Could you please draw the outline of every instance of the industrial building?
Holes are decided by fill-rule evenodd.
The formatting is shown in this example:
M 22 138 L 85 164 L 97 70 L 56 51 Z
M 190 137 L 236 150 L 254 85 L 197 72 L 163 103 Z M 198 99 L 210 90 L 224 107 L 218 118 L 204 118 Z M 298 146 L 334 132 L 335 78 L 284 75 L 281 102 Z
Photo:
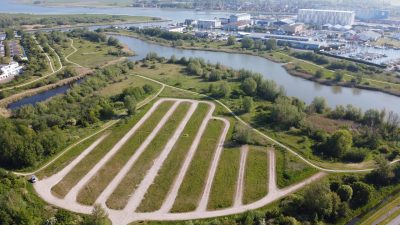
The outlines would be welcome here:
M 229 22 L 232 23 L 236 23 L 242 21 L 249 21 L 250 23 L 251 19 L 251 15 L 246 13 L 242 13 L 238 14 L 235 14 L 230 16 Z
M 198 21 L 197 25 L 199 29 L 210 29 L 221 28 L 221 21 L 219 20 L 198 20 Z
M 330 10 L 308 9 L 300 9 L 298 13 L 298 16 L 297 21 L 303 23 L 312 25 L 321 26 L 325 24 L 340 25 L 342 26 L 353 25 L 355 20 L 355 12 L 353 11 L 346 11 Z

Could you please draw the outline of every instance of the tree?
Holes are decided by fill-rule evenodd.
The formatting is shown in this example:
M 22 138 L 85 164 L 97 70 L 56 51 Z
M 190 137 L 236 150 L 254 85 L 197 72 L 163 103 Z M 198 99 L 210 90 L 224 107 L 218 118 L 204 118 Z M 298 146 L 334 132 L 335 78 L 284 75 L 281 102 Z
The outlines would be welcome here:
M 252 39 L 249 37 L 244 37 L 241 41 L 242 48 L 248 49 L 253 47 L 253 43 L 254 43 L 253 39 Z
M 344 73 L 341 71 L 336 71 L 334 74 L 334 79 L 337 83 L 338 82 L 342 81 L 344 77 Z
M 320 69 L 315 72 L 315 77 L 318 78 L 322 78 L 324 75 L 324 73 L 322 69 Z
M 352 203 L 354 207 L 360 207 L 366 204 L 371 200 L 373 194 L 374 188 L 369 185 L 363 182 L 359 181 L 356 182 L 351 185 L 351 186 L 353 190 L 353 196 L 351 200 L 351 204 Z
M 333 211 L 332 196 L 332 192 L 331 192 L 328 184 L 323 182 L 319 182 L 311 185 L 306 189 L 303 196 L 304 196 L 304 206 L 308 212 L 313 213 L 315 213 L 318 217 L 319 218 L 323 218 L 330 215 Z
M 351 186 L 347 185 L 342 185 L 338 188 L 337 193 L 342 201 L 349 201 L 351 198 L 353 194 L 353 188 L 352 190 Z
M 233 136 L 233 140 L 234 140 L 239 144 L 248 144 L 250 141 L 250 130 L 249 128 L 237 123 L 235 126 Z
M 242 100 L 242 105 L 243 111 L 247 113 L 251 112 L 251 111 L 253 107 L 253 98 L 248 96 L 245 96 Z
M 5 34 L 6 32 L 6 38 L 7 40 L 11 40 L 14 39 L 14 30 L 12 29 L 6 29 Z
M 277 43 L 276 39 L 272 38 L 270 39 L 268 39 L 266 43 L 266 50 L 275 50 L 277 47 Z
M 265 100 L 269 101 L 273 101 L 277 98 L 280 93 L 280 91 L 275 81 L 271 80 L 263 80 L 259 86 L 258 84 L 257 93 L 258 91 L 258 96 Z
M 322 147 L 322 151 L 326 154 L 333 157 L 339 158 L 343 156 L 345 152 L 349 151 L 351 149 L 353 141 L 352 140 L 352 135 L 349 131 L 345 130 L 338 130 L 332 135 Z
M 236 43 L 236 37 L 234 36 L 229 36 L 227 41 L 227 45 L 230 46 L 237 44 Z
M 317 113 L 321 114 L 324 113 L 325 109 L 326 109 L 327 105 L 325 98 L 321 97 L 315 97 L 310 106 L 311 109 Z
M 257 88 L 257 84 L 255 80 L 253 78 L 249 77 L 248 76 L 243 82 L 241 86 L 242 89 L 246 95 L 253 96 L 256 94 Z
M 91 214 L 86 220 L 84 224 L 91 225 L 106 225 L 108 224 L 107 217 L 108 216 L 104 209 L 99 204 L 95 204 Z
M 394 177 L 394 174 L 392 169 L 387 159 L 381 155 L 380 155 L 375 158 L 376 165 L 377 165 L 376 169 L 375 169 L 366 176 L 367 181 L 370 183 L 378 185 L 386 185 L 390 184 L 390 183 Z
M 130 115 L 134 115 L 136 112 L 136 101 L 134 97 L 128 95 L 124 97 L 124 105 L 127 110 L 128 114 Z
M 292 105 L 291 99 L 287 97 L 278 97 L 278 98 L 273 106 L 272 105 L 270 116 L 270 120 L 280 126 L 284 128 L 288 128 L 292 126 L 297 126 L 302 119 L 304 118 L 304 114 L 301 112 L 299 110 L 296 106 Z

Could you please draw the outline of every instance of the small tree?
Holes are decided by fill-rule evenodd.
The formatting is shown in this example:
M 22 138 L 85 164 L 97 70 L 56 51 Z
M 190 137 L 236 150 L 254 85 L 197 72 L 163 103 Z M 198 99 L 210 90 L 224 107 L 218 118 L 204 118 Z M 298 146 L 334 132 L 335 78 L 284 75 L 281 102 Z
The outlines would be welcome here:
M 256 94 L 257 88 L 257 84 L 255 80 L 253 78 L 249 77 L 244 80 L 241 86 L 242 90 L 244 91 L 246 95 L 253 96 Z
M 136 101 L 133 96 L 130 96 L 128 95 L 124 97 L 124 105 L 127 110 L 129 116 L 130 115 L 134 115 L 136 112 Z
M 338 188 L 337 192 L 339 196 L 342 201 L 349 201 L 351 198 L 353 194 L 353 188 L 352 190 L 351 186 L 347 185 L 342 185 Z
M 344 77 L 344 73 L 341 71 L 336 71 L 334 75 L 334 79 L 337 83 L 338 82 L 342 81 Z
M 107 220 L 107 216 L 108 216 L 104 209 L 99 204 L 95 204 L 91 214 L 86 220 L 84 224 L 91 225 L 106 225 L 108 224 Z
M 324 74 L 323 70 L 320 69 L 315 72 L 315 77 L 317 78 L 321 78 L 325 75 Z
M 240 124 L 236 124 L 234 130 L 233 136 L 233 140 L 237 142 L 239 144 L 248 144 L 250 141 L 250 130 L 249 128 L 244 126 Z
M 242 100 L 242 105 L 243 111 L 247 113 L 251 112 L 251 111 L 253 107 L 253 98 L 248 96 L 245 96 Z
M 351 203 L 356 207 L 360 207 L 368 203 L 372 197 L 372 196 L 374 189 L 369 185 L 363 182 L 359 181 L 354 183 L 351 186 L 353 190 L 353 195 Z
M 272 38 L 270 39 L 268 39 L 266 43 L 266 50 L 275 50 L 277 47 L 277 43 L 276 39 Z
M 229 36 L 227 41 L 227 45 L 230 46 L 237 44 L 236 43 L 236 37 L 234 36 Z
M 254 43 L 253 39 L 252 39 L 248 37 L 244 37 L 241 41 L 242 48 L 248 49 L 253 47 L 253 43 Z
M 321 97 L 315 97 L 310 106 L 311 109 L 317 113 L 322 114 L 320 113 L 324 113 L 325 109 L 326 109 L 327 105 L 325 98 Z

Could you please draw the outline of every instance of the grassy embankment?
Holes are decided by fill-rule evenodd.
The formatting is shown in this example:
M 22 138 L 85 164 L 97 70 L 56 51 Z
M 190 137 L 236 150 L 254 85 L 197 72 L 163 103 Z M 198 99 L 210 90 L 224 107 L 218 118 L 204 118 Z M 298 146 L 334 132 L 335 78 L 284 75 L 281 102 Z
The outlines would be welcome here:
M 129 197 L 144 178 L 148 170 L 150 169 L 154 162 L 174 133 L 176 129 L 185 116 L 190 107 L 191 103 L 181 103 L 173 114 L 159 132 L 156 138 L 152 140 L 145 150 L 140 156 L 131 168 L 127 174 L 106 202 L 107 206 L 113 209 L 122 209 L 128 203 Z
M 250 146 L 250 150 L 249 150 L 246 163 L 246 167 L 244 180 L 244 184 L 243 203 L 246 204 L 251 203 L 260 199 L 264 197 L 268 192 L 268 163 L 269 165 L 266 149 L 265 147 Z
M 223 122 L 216 120 L 210 120 L 208 124 L 205 132 L 200 142 L 194 158 L 195 159 L 191 164 L 188 170 L 181 186 L 179 190 L 178 195 L 174 203 L 172 210 L 174 212 L 183 212 L 192 211 L 197 208 L 197 204 L 203 192 L 205 183 L 207 179 L 208 174 L 211 163 L 217 144 L 218 140 L 223 128 Z
M 160 171 L 153 184 L 151 185 L 146 194 L 137 211 L 144 212 L 149 212 L 159 210 L 162 204 L 173 184 L 175 179 L 179 172 L 182 166 L 185 159 L 187 153 L 193 141 L 204 118 L 209 110 L 209 106 L 205 104 L 199 104 L 199 105 L 191 119 L 189 121 L 178 141 L 175 145 L 170 154 L 163 165 Z
M 140 119 L 147 111 L 148 107 L 144 109 L 139 111 L 140 112 L 136 115 L 125 124 L 121 122 L 119 126 L 114 127 L 108 136 L 89 154 L 75 167 L 52 189 L 55 194 L 62 197 L 66 195 L 68 192 L 96 163 L 103 158 L 106 153 L 131 129 L 133 125 L 137 123 Z M 157 122 L 164 113 L 162 112 L 153 114 L 150 118 L 156 122 Z M 84 144 L 88 146 L 93 142 L 88 142 Z M 169 107 L 167 103 L 165 106 L 159 106 L 164 108 Z M 151 127 L 152 124 L 147 124 L 143 124 Z M 81 144 L 77 149 L 77 150 L 82 148 Z M 129 144 L 131 140 L 126 143 Z

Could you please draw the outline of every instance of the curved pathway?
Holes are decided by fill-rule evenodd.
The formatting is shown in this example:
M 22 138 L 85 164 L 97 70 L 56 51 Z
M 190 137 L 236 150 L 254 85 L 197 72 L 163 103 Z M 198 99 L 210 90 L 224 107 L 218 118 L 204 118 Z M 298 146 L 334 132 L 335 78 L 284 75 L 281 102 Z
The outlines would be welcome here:
M 79 64 L 69 60 L 69 57 L 76 53 L 78 50 L 79 49 L 75 49 L 77 48 L 73 45 L 74 43 L 73 39 L 70 39 L 71 43 L 70 45 L 73 50 L 74 51 L 65 57 L 65 61 L 78 67 L 84 67 Z
M 207 211 L 207 205 L 212 185 L 224 144 L 230 125 L 229 121 L 223 118 L 216 117 L 212 117 L 215 108 L 215 104 L 211 102 L 181 99 L 164 98 L 157 101 L 151 108 L 131 129 L 70 191 L 63 200 L 52 194 L 51 188 L 59 182 L 65 176 L 97 146 L 100 144 L 107 134 L 103 135 L 85 150 L 66 167 L 53 176 L 41 180 L 33 185 L 38 194 L 46 201 L 59 207 L 76 212 L 88 214 L 92 211 L 93 207 L 80 204 L 76 201 L 76 197 L 79 192 L 84 186 L 109 159 L 116 153 L 150 116 L 158 107 L 162 102 L 169 101 L 175 102 L 172 106 L 142 144 L 119 172 L 109 184 L 96 201 L 104 207 L 114 225 L 125 225 L 138 220 L 185 220 L 206 218 L 230 215 L 243 212 L 261 207 L 287 195 L 295 191 L 309 183 L 321 178 L 324 174 L 320 173 L 293 186 L 279 190 L 276 185 L 275 164 L 275 156 L 274 151 L 269 150 L 270 165 L 269 166 L 269 190 L 268 195 L 256 202 L 246 205 L 236 202 L 232 207 L 220 210 L 211 211 Z M 203 121 L 187 155 L 175 182 L 164 203 L 159 211 L 143 213 L 134 212 L 144 197 L 148 189 L 154 180 L 173 147 L 181 135 L 184 129 L 199 103 L 206 103 L 211 105 L 209 112 Z M 225 126 L 222 132 L 217 146 L 200 201 L 196 210 L 192 212 L 178 213 L 170 213 L 169 211 L 176 197 L 180 186 L 196 150 L 207 124 L 210 119 L 216 119 L 224 122 Z M 182 102 L 188 102 L 192 104 L 190 108 L 174 133 L 172 137 L 168 142 L 154 163 L 130 198 L 126 207 L 122 210 L 115 210 L 107 208 L 105 203 L 109 197 L 123 179 L 138 158 L 145 150 L 150 143 L 157 135 L 166 122 Z M 244 167 L 242 159 L 241 167 Z
M 319 166 L 305 158 L 299 154 L 295 151 L 276 140 L 265 134 L 257 129 L 253 127 L 248 123 L 243 120 L 238 116 L 227 106 L 219 100 L 213 98 L 207 95 L 184 89 L 176 87 L 169 85 L 148 77 L 140 75 L 135 75 L 137 76 L 154 82 L 160 84 L 164 85 L 167 87 L 185 92 L 195 95 L 206 97 L 212 99 L 224 108 L 231 114 L 241 123 L 276 145 L 288 151 L 299 158 L 307 164 L 321 171 L 327 172 L 338 173 L 354 173 L 369 172 L 376 168 L 356 169 L 332 169 L 326 168 Z M 400 161 L 400 158 L 391 162 L 390 163 L 391 165 Z

